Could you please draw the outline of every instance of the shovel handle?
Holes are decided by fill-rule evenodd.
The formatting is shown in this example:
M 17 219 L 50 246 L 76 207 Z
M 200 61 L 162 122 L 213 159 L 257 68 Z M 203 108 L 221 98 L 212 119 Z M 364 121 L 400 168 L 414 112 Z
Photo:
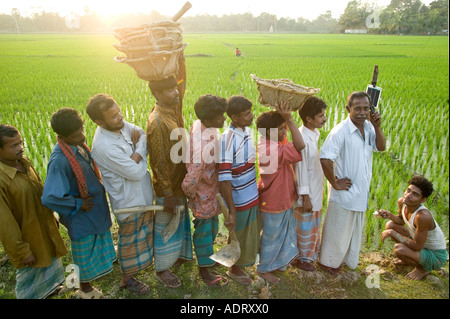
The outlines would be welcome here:
M 189 1 L 187 2 L 186 2 L 182 8 L 172 17 L 172 21 L 175 22 L 181 18 L 184 13 L 186 13 L 192 6 L 192 5 Z
M 150 210 L 160 211 L 164 210 L 164 206 L 162 205 L 149 205 L 145 206 L 138 206 L 126 208 L 118 209 L 113 210 L 113 213 L 116 214 L 132 213 L 149 211 Z M 184 210 L 184 205 L 177 205 L 177 212 Z
M 229 213 L 227 208 L 220 193 L 218 193 L 217 192 L 216 197 L 219 202 L 220 207 L 226 221 L 229 219 Z

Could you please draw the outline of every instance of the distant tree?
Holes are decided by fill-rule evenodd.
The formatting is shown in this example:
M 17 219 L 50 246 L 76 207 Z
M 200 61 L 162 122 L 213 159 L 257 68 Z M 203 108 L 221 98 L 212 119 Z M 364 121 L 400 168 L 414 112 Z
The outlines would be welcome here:
M 401 34 L 420 34 L 425 32 L 427 23 L 427 10 L 420 0 L 391 0 L 391 2 L 382 13 L 380 17 L 381 27 L 386 33 Z
M 316 19 L 311 22 L 310 29 L 311 32 L 324 33 L 335 33 L 339 32 L 339 23 L 337 19 L 332 18 L 331 10 L 327 10 L 325 14 L 323 14 L 319 15 Z
M 366 11 L 366 7 L 361 4 L 361 1 L 355 0 L 348 2 L 347 6 L 342 15 L 341 15 L 339 20 L 340 32 L 342 32 L 347 29 L 361 29 L 365 28 L 365 20 L 367 15 L 365 11 Z
M 17 29 L 15 21 L 12 15 L 2 14 L 0 14 L 0 32 L 17 32 Z
M 12 8 L 11 13 L 11 15 L 14 20 L 15 25 L 16 27 L 17 33 L 20 33 L 19 22 L 17 21 L 21 18 L 19 10 L 16 8 Z
M 429 6 L 429 11 L 428 13 L 431 32 L 435 34 L 444 33 L 448 33 L 449 19 L 448 21 L 449 13 L 449 0 L 436 0 L 431 2 Z
M 39 13 L 33 13 L 33 27 L 34 31 L 39 32 L 59 32 L 67 30 L 65 23 L 65 19 L 56 13 L 50 12 L 42 11 Z

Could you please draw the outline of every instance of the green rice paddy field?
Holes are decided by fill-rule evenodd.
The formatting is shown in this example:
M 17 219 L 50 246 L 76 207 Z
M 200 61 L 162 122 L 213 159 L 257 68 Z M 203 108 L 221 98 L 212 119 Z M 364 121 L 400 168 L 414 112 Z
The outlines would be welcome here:
M 258 103 L 258 92 L 250 73 L 262 78 L 288 78 L 296 83 L 322 89 L 317 95 L 326 101 L 328 121 L 321 131 L 320 146 L 334 125 L 346 118 L 345 103 L 347 95 L 354 91 L 364 90 L 370 82 L 374 65 L 379 67 L 378 86 L 383 88 L 381 105 L 382 127 L 387 139 L 387 151 L 374 155 L 373 176 L 365 226 L 363 252 L 389 251 L 393 245 L 381 243 L 379 235 L 384 226 L 385 220 L 374 219 L 372 212 L 380 208 L 396 211 L 396 200 L 402 195 L 408 180 L 414 173 L 423 174 L 433 182 L 437 191 L 426 203 L 448 238 L 449 190 L 449 64 L 448 37 L 427 36 L 316 35 L 278 34 L 184 34 L 184 40 L 188 45 L 185 51 L 187 70 L 187 90 L 184 101 L 184 117 L 187 130 L 196 119 L 193 106 L 197 98 L 204 94 L 215 94 L 226 98 L 232 95 L 242 94 L 254 102 L 254 116 L 269 109 Z M 110 34 L 10 34 L 0 36 L 0 122 L 16 126 L 24 138 L 27 155 L 32 161 L 44 181 L 49 156 L 56 139 L 49 122 L 52 113 L 63 106 L 77 108 L 84 117 L 88 146 L 91 142 L 96 128 L 85 113 L 85 105 L 91 96 L 98 93 L 107 93 L 113 96 L 121 107 L 126 120 L 145 128 L 148 115 L 155 102 L 145 82 L 137 77 L 133 69 L 127 65 L 116 63 L 114 57 L 121 54 L 111 45 L 119 42 Z M 245 55 L 237 59 L 233 52 L 237 46 Z M 301 125 L 300 117 L 296 114 L 297 125 Z

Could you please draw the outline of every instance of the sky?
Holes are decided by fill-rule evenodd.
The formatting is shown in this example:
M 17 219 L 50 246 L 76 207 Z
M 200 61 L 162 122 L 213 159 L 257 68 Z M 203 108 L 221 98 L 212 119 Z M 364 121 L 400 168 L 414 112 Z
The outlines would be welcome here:
M 309 20 L 313 20 L 330 9 L 334 18 L 339 18 L 344 11 L 347 5 L 350 0 L 189 0 L 193 7 L 186 12 L 185 16 L 194 16 L 200 14 L 205 14 L 221 16 L 225 14 L 237 14 L 249 12 L 256 16 L 260 15 L 263 12 L 274 14 L 279 18 L 294 18 L 302 17 Z M 36 12 L 40 12 L 44 10 L 48 12 L 57 12 L 62 16 L 67 16 L 73 14 L 83 15 L 85 6 L 89 7 L 90 11 L 95 11 L 98 15 L 106 17 L 117 14 L 124 13 L 150 13 L 153 9 L 163 15 L 172 16 L 183 6 L 186 0 L 93 0 L 77 0 L 73 1 L 61 0 L 18 0 L 10 1 L 2 0 L 0 4 L 0 13 L 10 14 L 12 8 L 17 8 L 23 16 L 30 15 Z M 390 0 L 367 0 L 368 3 L 384 7 L 390 3 Z M 432 0 L 421 0 L 423 3 L 428 5 Z

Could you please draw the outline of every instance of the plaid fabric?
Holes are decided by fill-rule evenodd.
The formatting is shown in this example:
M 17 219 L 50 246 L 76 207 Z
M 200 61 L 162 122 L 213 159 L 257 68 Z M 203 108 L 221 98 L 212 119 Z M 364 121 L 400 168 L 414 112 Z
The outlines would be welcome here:
M 240 244 L 241 251 L 241 255 L 235 264 L 241 267 L 245 267 L 253 265 L 256 261 L 256 257 L 260 247 L 260 241 L 261 221 L 260 217 L 259 206 L 257 205 L 244 211 L 238 211 L 236 214 L 236 221 L 235 230 L 236 236 Z M 230 243 L 230 238 L 228 240 Z
M 78 188 L 80 193 L 80 197 L 84 199 L 88 197 L 88 192 L 87 185 L 83 170 L 77 160 L 75 155 L 69 145 L 63 141 L 59 138 L 57 138 L 58 144 L 64 154 L 67 158 L 76 178 L 78 184 Z M 92 162 L 94 169 L 94 171 L 99 180 L 101 181 L 101 178 L 99 170 L 94 160 L 92 158 Z M 85 144 L 82 146 L 90 153 L 89 147 Z
M 64 283 L 65 277 L 61 258 L 53 258 L 51 266 L 45 267 L 24 267 L 16 270 L 16 284 L 15 291 L 17 299 L 43 299 L 53 293 L 57 287 Z
M 216 263 L 211 259 L 209 258 L 214 252 L 213 244 L 218 233 L 218 229 L 219 223 L 218 216 L 213 216 L 213 217 L 205 219 L 194 218 L 193 222 L 194 226 L 193 240 L 194 248 L 198 263 L 199 267 L 208 267 L 213 265 Z
M 304 213 L 302 207 L 295 207 L 294 212 L 295 218 L 297 222 L 296 230 L 297 234 L 297 243 L 299 251 L 299 260 L 306 262 L 312 262 L 317 260 L 320 247 L 320 235 L 321 215 L 321 211 L 317 211 L 309 212 Z
M 271 272 L 275 270 L 279 270 L 284 271 L 289 263 L 298 255 L 298 249 L 296 243 L 296 222 L 294 216 L 293 209 L 291 208 L 280 213 L 269 213 L 261 212 L 261 223 L 262 229 L 260 255 L 260 262 L 256 270 L 261 273 Z
M 186 209 L 180 213 L 180 219 L 178 228 L 172 237 L 164 244 L 161 233 L 169 222 L 173 216 L 173 214 L 162 211 L 157 211 L 155 215 L 154 228 L 154 267 L 157 272 L 159 272 L 170 269 L 179 258 L 190 260 L 194 259 L 193 258 L 191 228 L 189 210 L 186 204 L 186 198 L 178 197 Z M 164 205 L 164 198 L 160 198 L 156 197 L 156 205 Z
M 71 242 L 73 261 L 79 267 L 80 273 L 80 282 L 89 282 L 102 276 L 105 275 L 113 270 L 113 262 L 117 259 L 114 248 L 111 232 L 109 231 L 99 235 L 90 235 L 77 240 L 72 240 Z
M 117 220 L 119 225 L 118 255 L 122 273 L 125 275 L 132 275 L 152 265 L 153 251 L 153 212 L 149 211 L 144 213 L 138 213 L 132 214 L 124 220 Z

